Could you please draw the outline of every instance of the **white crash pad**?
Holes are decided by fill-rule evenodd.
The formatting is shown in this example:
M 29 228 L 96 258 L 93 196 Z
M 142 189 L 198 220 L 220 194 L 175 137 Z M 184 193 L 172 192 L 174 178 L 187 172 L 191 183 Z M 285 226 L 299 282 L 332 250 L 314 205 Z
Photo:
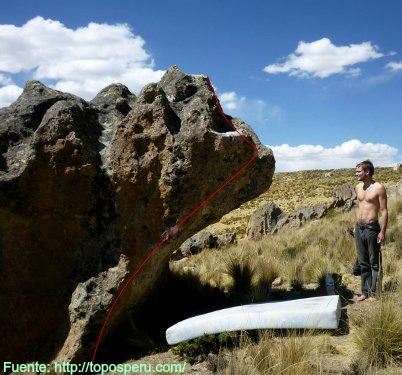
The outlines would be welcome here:
M 338 295 L 316 297 L 279 302 L 275 302 L 255 304 L 239 306 L 220 310 L 186 319 L 168 328 L 166 332 L 166 338 L 168 343 L 172 345 L 198 337 L 207 334 L 213 334 L 232 331 L 256 329 L 307 329 L 311 328 L 322 329 L 334 329 L 338 327 L 341 310 L 341 303 Z

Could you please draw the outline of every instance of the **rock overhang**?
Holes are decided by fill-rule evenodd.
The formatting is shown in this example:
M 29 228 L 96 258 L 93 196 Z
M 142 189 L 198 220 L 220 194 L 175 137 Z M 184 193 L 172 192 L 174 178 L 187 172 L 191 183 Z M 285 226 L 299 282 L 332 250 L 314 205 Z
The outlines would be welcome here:
M 158 83 L 147 85 L 137 97 L 122 85 L 110 85 L 90 102 L 48 88 L 37 82 L 30 82 L 16 103 L 0 111 L 0 127 L 1 151 L 5 166 L 0 173 L 0 222 L 2 271 L 12 276 L 1 287 L 0 304 L 6 306 L 0 323 L 10 327 L 4 331 L 9 345 L 0 347 L 0 354 L 16 360 L 51 359 L 51 348 L 58 348 L 57 360 L 83 360 L 92 351 L 101 325 L 120 289 L 163 236 L 248 162 L 256 151 L 223 118 L 206 76 L 191 76 L 172 66 Z M 211 199 L 163 245 L 130 285 L 121 299 L 106 328 L 104 338 L 117 326 L 127 312 L 146 298 L 160 280 L 172 252 L 185 240 L 236 207 L 267 190 L 272 180 L 275 162 L 272 152 L 260 143 L 252 129 L 242 121 L 228 117 L 240 133 L 257 147 L 258 152 L 253 163 L 225 188 L 224 192 Z M 43 307 L 21 311 L 22 319 L 17 320 L 12 311 L 24 302 L 18 297 L 31 293 L 29 302 Z M 23 331 L 35 326 L 24 343 L 14 337 L 13 330 Z M 20 168 L 9 168 L 20 156 L 26 160 Z M 37 288 L 32 289 L 31 280 L 35 277 Z M 33 346 L 38 341 L 45 344 L 40 348 Z M 13 305 L 5 303 L 13 295 Z M 13 138 L 16 129 L 18 136 Z

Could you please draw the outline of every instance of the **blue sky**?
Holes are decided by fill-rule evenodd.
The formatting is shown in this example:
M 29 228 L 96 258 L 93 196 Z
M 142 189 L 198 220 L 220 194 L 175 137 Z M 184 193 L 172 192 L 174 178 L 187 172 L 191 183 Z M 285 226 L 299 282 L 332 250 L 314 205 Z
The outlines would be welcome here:
M 50 86 L 90 99 L 102 88 L 112 82 L 120 81 L 137 94 L 144 84 L 158 80 L 168 67 L 177 65 L 188 73 L 209 75 L 216 89 L 226 113 L 240 117 L 252 126 L 263 143 L 273 148 L 279 171 L 352 167 L 359 161 L 370 157 L 376 166 L 390 166 L 402 159 L 402 0 L 390 0 L 382 2 L 371 0 L 296 0 L 235 2 L 226 0 L 182 1 L 156 1 L 112 0 L 28 1 L 14 0 L 3 4 L 0 14 L 0 106 L 6 106 L 16 99 L 27 79 L 38 79 Z

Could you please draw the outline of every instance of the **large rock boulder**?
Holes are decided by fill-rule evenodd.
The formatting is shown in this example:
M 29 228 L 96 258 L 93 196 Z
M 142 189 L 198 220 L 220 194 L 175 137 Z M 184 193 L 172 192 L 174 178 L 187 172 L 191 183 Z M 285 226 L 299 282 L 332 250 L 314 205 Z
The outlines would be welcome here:
M 251 217 L 248 223 L 247 230 L 247 238 L 251 240 L 258 240 L 267 235 L 281 231 L 294 228 L 298 228 L 304 225 L 307 221 L 319 219 L 323 218 L 327 212 L 327 208 L 326 204 L 321 203 L 311 206 L 303 207 L 295 211 L 289 213 L 283 212 L 273 201 L 269 201 L 263 203 Z
M 104 341 L 131 310 L 139 307 L 158 285 L 167 267 L 171 254 L 188 238 L 236 207 L 266 191 L 271 184 L 275 161 L 271 151 L 261 144 L 251 128 L 238 119 L 230 119 L 243 135 L 257 146 L 258 153 L 254 161 L 220 193 L 204 201 L 251 159 L 255 151 L 223 119 L 206 76 L 190 76 L 174 67 L 169 69 L 159 83 L 148 84 L 136 98 L 122 85 L 113 85 L 103 90 L 90 104 L 72 95 L 52 90 L 37 82 L 28 82 L 21 97 L 8 108 L 0 109 L 0 271 L 3 276 L 0 288 L 0 357 L 15 362 L 40 361 L 77 361 L 90 360 L 103 322 L 120 289 L 168 233 L 175 229 L 175 233 L 158 249 L 124 291 L 108 321 L 102 337 Z
M 220 235 L 215 235 L 212 233 L 207 231 L 203 231 L 198 233 L 185 241 L 180 247 L 180 248 L 173 252 L 171 259 L 174 260 L 179 260 L 189 256 L 194 255 L 199 253 L 205 249 L 221 248 L 227 246 L 236 242 L 236 233 L 227 233 Z
M 275 202 L 269 201 L 263 203 L 251 217 L 249 220 L 246 231 L 246 235 L 249 240 L 259 240 L 264 236 L 268 234 L 272 233 L 279 219 L 283 213 L 282 209 L 277 206 Z
M 356 200 L 356 195 L 354 187 L 348 184 L 344 184 L 342 185 L 336 186 L 333 191 L 333 202 L 330 206 L 330 208 L 342 207 L 344 211 L 350 211 L 354 204 L 355 198 Z
M 325 203 L 321 203 L 311 206 L 303 207 L 293 212 L 289 213 L 285 213 L 280 216 L 272 232 L 274 233 L 280 231 L 287 229 L 298 228 L 304 225 L 307 221 L 321 219 L 326 215 L 327 211 L 327 207 Z

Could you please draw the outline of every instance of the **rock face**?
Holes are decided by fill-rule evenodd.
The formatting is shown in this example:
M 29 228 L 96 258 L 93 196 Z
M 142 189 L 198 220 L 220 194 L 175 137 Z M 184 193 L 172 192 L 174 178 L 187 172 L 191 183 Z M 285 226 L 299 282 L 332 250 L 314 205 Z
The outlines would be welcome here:
M 246 231 L 246 235 L 248 239 L 253 240 L 259 240 L 264 236 L 268 234 L 272 233 L 279 219 L 283 212 L 274 202 L 269 201 L 264 203 L 263 203 L 251 217 L 248 223 Z
M 305 224 L 309 220 L 319 219 L 325 216 L 327 212 L 327 206 L 321 203 L 316 205 L 307 207 L 303 207 L 295 211 L 290 213 L 286 213 L 280 216 L 272 232 L 277 232 L 281 230 L 294 228 L 298 228 Z
M 179 260 L 189 256 L 194 255 L 200 252 L 205 249 L 210 248 L 220 248 L 226 246 L 230 244 L 234 244 L 236 240 L 236 233 L 228 233 L 221 235 L 215 235 L 210 232 L 204 231 L 199 233 L 198 233 L 185 241 L 172 255 L 171 259 L 175 260 Z
M 348 184 L 344 184 L 342 185 L 336 186 L 333 191 L 333 196 L 334 200 L 330 207 L 330 208 L 343 207 L 344 212 L 345 211 L 350 211 L 353 206 L 356 195 L 354 187 Z
M 52 90 L 37 82 L 28 82 L 21 97 L 8 108 L 0 109 L 0 271 L 3 276 L 0 288 L 0 357 L 15 362 L 40 361 L 82 361 L 91 359 L 95 343 L 107 313 L 120 289 L 161 240 L 169 232 L 246 163 L 255 152 L 224 120 L 220 113 L 206 76 L 189 76 L 173 66 L 158 83 L 145 86 L 137 98 L 121 85 L 112 85 L 105 89 L 90 103 L 72 95 Z M 261 145 L 251 128 L 238 119 L 230 119 L 246 138 L 256 144 L 258 156 L 240 175 L 189 218 L 154 254 L 126 289 L 112 313 L 103 335 L 104 341 L 130 310 L 138 308 L 157 286 L 167 266 L 171 254 L 188 238 L 236 207 L 266 191 L 271 183 L 275 162 L 271 150 Z
M 300 227 L 310 220 L 319 219 L 325 216 L 327 212 L 327 206 L 324 204 L 319 204 L 309 207 L 303 207 L 291 213 L 285 213 L 273 202 L 269 201 L 262 204 L 256 212 L 250 218 L 247 228 L 247 238 L 253 240 L 258 240 L 266 235 L 278 232 L 283 230 Z

